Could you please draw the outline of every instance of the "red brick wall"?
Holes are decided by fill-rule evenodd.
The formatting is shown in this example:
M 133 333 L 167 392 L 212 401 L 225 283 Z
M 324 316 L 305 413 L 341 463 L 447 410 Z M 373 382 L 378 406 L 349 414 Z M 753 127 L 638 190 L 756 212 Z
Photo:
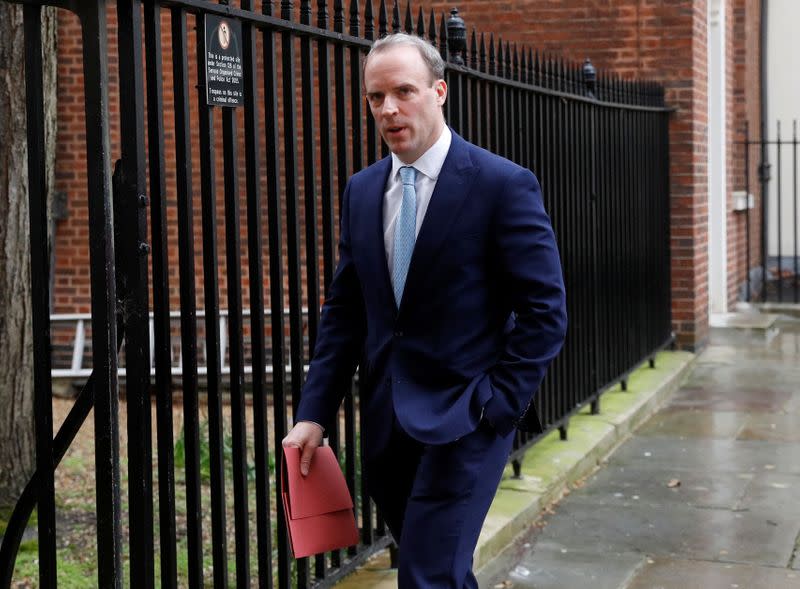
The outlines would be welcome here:
M 654 79 L 666 85 L 668 104 L 677 109 L 671 119 L 672 281 L 674 326 L 681 344 L 690 347 L 702 345 L 707 335 L 707 63 L 706 40 L 707 0 L 517 0 L 500 3 L 492 0 L 464 0 L 457 4 L 470 32 L 474 26 L 510 41 L 524 44 L 580 62 L 588 56 L 597 67 L 627 76 Z M 59 312 L 89 311 L 87 237 L 80 231 L 86 221 L 85 178 L 79 32 L 77 20 L 63 12 L 61 17 L 60 56 L 58 188 L 68 194 L 69 216 L 57 229 L 55 310 Z M 734 116 L 729 119 L 729 136 L 739 133 L 738 122 L 757 118 L 758 0 L 727 0 L 728 5 L 729 99 Z M 732 297 L 743 276 L 743 214 L 729 214 L 731 253 L 729 286 Z M 162 23 L 164 43 L 164 112 L 167 144 L 171 146 L 173 126 L 169 21 L 166 11 Z M 224 257 L 221 150 L 217 157 L 218 223 L 220 276 L 224 276 Z M 170 235 L 170 276 L 173 305 L 177 307 L 177 235 L 173 223 Z M 175 219 L 174 154 L 167 150 L 168 216 Z M 201 273 L 199 180 L 195 179 L 196 273 Z M 729 190 L 741 184 L 741 166 L 737 167 L 734 149 L 730 149 Z M 110 101 L 112 112 L 117 111 L 115 47 L 112 43 Z M 421 4 L 426 13 L 432 8 L 439 14 L 449 10 L 453 4 L 426 0 Z M 192 100 L 193 145 L 197 145 L 196 101 Z M 196 66 L 190 64 L 190 94 L 195 95 Z M 115 15 L 112 6 L 109 12 L 109 38 L 113 43 Z M 198 149 L 192 151 L 195 177 L 200 169 Z M 116 126 L 112 130 L 113 157 L 118 154 Z M 202 306 L 202 282 L 198 282 L 198 306 Z M 218 122 L 216 138 L 221 146 L 221 126 Z M 190 47 L 195 43 L 190 21 Z M 245 152 L 240 144 L 240 167 Z M 243 262 L 245 282 L 248 270 Z

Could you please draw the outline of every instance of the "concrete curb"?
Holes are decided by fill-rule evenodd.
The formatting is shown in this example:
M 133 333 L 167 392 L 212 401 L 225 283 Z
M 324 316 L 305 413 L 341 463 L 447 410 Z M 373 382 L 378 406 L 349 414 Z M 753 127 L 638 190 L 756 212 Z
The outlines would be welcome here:
M 482 531 L 474 555 L 475 570 L 481 569 L 487 564 L 537 519 L 541 511 L 564 494 L 569 485 L 587 476 L 639 426 L 655 412 L 667 398 L 681 385 L 695 361 L 696 355 L 686 352 L 665 351 L 657 355 L 655 369 L 649 368 L 646 363 L 629 375 L 627 391 L 623 392 L 619 385 L 603 394 L 600 400 L 600 415 L 591 415 L 588 407 L 570 419 L 567 442 L 560 440 L 558 431 L 551 432 L 525 453 L 520 479 L 513 479 L 511 467 L 507 467 Z M 384 551 L 338 585 L 342 589 L 380 589 L 396 587 L 396 572 L 388 568 L 388 558 Z

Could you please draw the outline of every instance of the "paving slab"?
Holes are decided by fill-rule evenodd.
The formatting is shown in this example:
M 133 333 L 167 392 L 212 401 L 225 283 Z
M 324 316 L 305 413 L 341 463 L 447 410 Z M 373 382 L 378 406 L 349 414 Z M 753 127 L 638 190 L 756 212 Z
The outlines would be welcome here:
M 800 573 L 781 568 L 680 559 L 650 559 L 633 580 L 627 589 L 794 589 L 800 588 Z
M 588 587 L 592 589 L 616 589 L 627 584 L 644 563 L 644 556 L 636 553 L 609 553 L 599 554 L 595 551 L 569 550 L 558 544 L 550 543 L 538 543 L 536 549 L 514 563 L 513 567 L 509 567 L 505 578 L 483 583 L 481 587 L 501 586 L 505 581 L 515 588 L 530 589 L 584 589 Z
M 756 440 L 800 443 L 800 413 L 751 415 L 736 437 L 741 440 Z
M 698 359 L 686 388 L 701 387 L 712 387 L 728 391 L 762 389 L 766 387 L 773 388 L 780 388 L 784 385 L 790 385 L 800 373 L 800 368 L 794 366 L 793 362 L 784 360 L 779 353 L 742 358 L 741 350 L 732 349 L 729 357 L 723 361 L 719 358 L 712 361 Z
M 556 540 L 570 549 L 594 550 L 600 553 L 611 552 L 638 552 L 644 554 L 749 563 L 784 567 L 789 564 L 798 530 L 796 521 L 774 519 L 769 516 L 748 512 L 737 512 L 725 509 L 707 509 L 681 505 L 655 506 L 635 501 L 623 507 L 600 505 L 581 499 L 571 497 L 558 508 L 557 517 L 548 518 L 540 539 L 552 541 Z
M 749 415 L 745 413 L 712 411 L 670 406 L 655 415 L 637 431 L 637 435 L 645 436 L 652 435 L 669 435 L 687 438 L 710 438 L 735 439 L 748 420 Z
M 620 466 L 608 465 L 587 480 L 584 489 L 576 496 L 576 500 L 585 500 L 600 504 L 624 507 L 635 501 L 651 505 L 668 505 L 681 504 L 689 506 L 725 509 L 735 509 L 739 507 L 755 475 L 742 476 L 738 473 L 719 473 L 704 471 L 668 471 L 644 473 L 640 470 Z
M 749 312 L 738 312 L 732 313 L 712 314 L 709 319 L 709 327 L 714 328 L 725 329 L 724 328 L 739 329 L 766 330 L 772 328 L 778 319 L 778 315 L 771 313 Z
M 774 519 L 791 520 L 797 522 L 797 527 L 800 532 L 800 476 L 773 472 L 767 472 L 753 478 L 750 482 L 736 505 L 737 510 L 763 514 Z
M 681 439 L 658 436 L 635 436 L 614 454 L 609 463 L 649 471 L 699 471 L 745 473 L 759 473 L 773 471 L 789 474 L 800 474 L 800 444 L 762 441 L 702 439 Z
M 783 412 L 788 404 L 792 399 L 793 394 L 791 390 L 769 388 L 764 385 L 745 385 L 741 382 L 738 388 L 728 387 L 722 384 L 710 385 L 696 385 L 690 384 L 682 389 L 670 399 L 667 407 L 703 410 L 718 412 Z

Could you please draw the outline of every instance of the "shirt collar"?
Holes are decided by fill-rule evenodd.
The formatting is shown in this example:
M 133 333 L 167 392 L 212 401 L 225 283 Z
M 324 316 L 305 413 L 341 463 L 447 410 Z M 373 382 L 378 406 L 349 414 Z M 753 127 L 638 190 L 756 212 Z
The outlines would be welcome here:
M 447 125 L 443 125 L 443 130 L 438 139 L 427 151 L 414 162 L 410 164 L 403 163 L 396 154 L 391 153 L 392 163 L 391 179 L 397 178 L 399 168 L 408 165 L 412 166 L 417 170 L 432 180 L 436 181 L 443 165 L 450 147 L 452 137 L 452 133 Z

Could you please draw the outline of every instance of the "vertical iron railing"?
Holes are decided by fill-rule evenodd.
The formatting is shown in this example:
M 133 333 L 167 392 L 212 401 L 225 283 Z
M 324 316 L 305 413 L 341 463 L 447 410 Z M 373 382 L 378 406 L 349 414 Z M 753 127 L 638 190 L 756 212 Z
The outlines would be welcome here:
M 792 139 L 783 139 L 780 121 L 776 124 L 774 141 L 765 136 L 758 138 L 751 137 L 749 125 L 745 126 L 743 140 L 735 143 L 740 147 L 743 164 L 744 195 L 740 208 L 745 212 L 745 229 L 746 243 L 743 292 L 745 302 L 800 304 L 800 241 L 798 237 L 798 225 L 800 221 L 798 206 L 798 164 L 798 145 L 797 120 L 792 120 Z M 760 191 L 758 198 L 754 198 L 751 167 L 754 162 L 754 154 L 758 157 L 758 184 Z M 775 175 L 773 175 L 771 162 L 775 162 Z M 753 260 L 753 250 L 759 254 Z
M 198 0 L 117 0 L 117 47 L 109 46 L 104 1 L 79 3 L 83 31 L 89 219 L 86 231 L 91 257 L 93 374 L 53 441 L 49 357 L 48 288 L 37 281 L 48 275 L 43 221 L 41 75 L 38 6 L 26 4 L 27 87 L 36 365 L 37 471 L 17 506 L 0 549 L 0 587 L 9 587 L 20 536 L 35 503 L 39 506 L 41 587 L 55 587 L 55 496 L 53 471 L 92 407 L 96 410 L 98 581 L 102 587 L 122 586 L 122 542 L 129 542 L 131 586 L 154 587 L 157 564 L 162 587 L 239 586 L 328 587 L 392 540 L 368 497 L 360 443 L 360 373 L 346 392 L 338 423 L 328 434 L 355 499 L 361 538 L 359 546 L 302 561 L 291 560 L 274 466 L 301 393 L 304 372 L 317 336 L 320 302 L 334 275 L 339 199 L 349 175 L 389 153 L 363 100 L 361 61 L 375 38 L 402 30 L 429 39 L 447 60 L 447 121 L 459 135 L 537 172 L 558 239 L 568 292 L 570 330 L 563 352 L 552 367 L 534 401 L 546 431 L 558 428 L 566 438 L 569 417 L 586 405 L 599 412 L 599 395 L 670 341 L 668 110 L 660 86 L 597 74 L 589 61 L 580 67 L 468 28 L 456 10 L 440 16 L 371 0 L 309 0 L 236 4 Z M 205 15 L 222 16 L 241 22 L 242 110 L 206 104 Z M 118 50 L 120 74 L 120 161 L 111 199 L 107 56 Z M 128 447 L 127 497 L 120 496 L 117 350 L 124 334 Z M 152 291 L 154 382 L 151 390 L 148 321 L 148 293 Z M 153 481 L 150 409 L 155 401 L 157 480 Z M 537 438 L 520 432 L 512 458 L 515 462 Z M 179 338 L 182 371 L 172 377 L 172 338 Z M 180 333 L 170 330 L 170 304 L 180 304 Z M 182 453 L 175 453 L 173 419 L 182 421 Z

